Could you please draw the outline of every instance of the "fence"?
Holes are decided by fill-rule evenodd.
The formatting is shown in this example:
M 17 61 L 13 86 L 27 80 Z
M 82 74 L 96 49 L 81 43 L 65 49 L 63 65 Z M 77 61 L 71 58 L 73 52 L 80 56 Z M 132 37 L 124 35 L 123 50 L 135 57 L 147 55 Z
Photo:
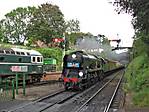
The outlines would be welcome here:
M 8 77 L 4 78 L 0 77 L 0 102 L 3 101 L 8 101 L 14 99 L 15 99 L 15 94 L 19 95 L 18 94 L 18 88 L 19 82 L 19 78 L 22 78 L 22 83 L 23 85 L 22 84 L 23 93 L 24 97 L 26 93 L 26 75 L 28 74 L 20 73 L 22 74 L 15 73 L 17 74 L 12 77 Z
M 5 78 L 1 78 L 0 76 L 0 101 L 6 101 L 11 100 L 15 98 L 15 94 L 14 83 L 15 80 L 13 79 Z

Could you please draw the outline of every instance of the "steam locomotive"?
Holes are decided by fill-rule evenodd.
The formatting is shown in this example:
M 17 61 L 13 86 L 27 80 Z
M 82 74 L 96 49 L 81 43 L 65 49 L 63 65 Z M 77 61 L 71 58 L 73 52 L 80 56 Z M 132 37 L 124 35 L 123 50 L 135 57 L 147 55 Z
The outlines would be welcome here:
M 62 77 L 64 84 L 65 89 L 67 90 L 71 88 L 73 89 L 77 89 L 82 90 L 87 87 L 95 83 L 100 80 L 102 80 L 104 76 L 104 72 L 106 72 L 110 70 L 115 68 L 115 67 L 120 65 L 118 63 L 116 66 L 116 62 L 108 60 L 109 59 L 104 59 L 101 57 L 97 57 L 96 55 L 85 53 L 87 52 L 80 51 L 76 51 L 74 52 L 73 52 L 64 56 L 63 63 Z

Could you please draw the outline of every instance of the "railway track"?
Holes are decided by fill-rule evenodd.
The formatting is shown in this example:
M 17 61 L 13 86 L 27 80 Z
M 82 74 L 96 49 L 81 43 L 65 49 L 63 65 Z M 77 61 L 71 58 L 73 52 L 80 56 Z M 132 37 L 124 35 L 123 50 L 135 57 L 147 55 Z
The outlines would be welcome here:
M 61 104 L 70 99 L 79 93 L 77 92 L 75 92 L 62 90 L 57 92 L 56 92 L 52 94 L 39 99 L 30 103 L 24 105 L 20 107 L 14 108 L 16 109 L 6 110 L 2 112 L 25 112 L 23 111 L 30 112 L 41 112 L 47 109 L 48 108 L 49 108 L 57 104 Z
M 115 75 L 112 79 L 105 83 L 102 87 L 97 90 L 99 91 L 96 91 L 87 101 L 86 99 L 86 103 L 85 101 L 79 108 L 77 108 L 75 112 L 85 112 L 87 111 L 83 111 L 86 110 L 88 108 L 89 104 L 89 102 L 90 104 L 92 100 L 95 99 L 96 96 L 101 93 L 104 89 L 105 88 L 111 83 L 109 82 L 111 82 L 119 75 Z M 109 112 L 111 106 L 113 102 L 115 96 L 117 92 L 120 85 L 121 81 L 123 77 L 123 74 L 122 74 L 117 84 L 116 85 L 115 89 L 112 95 L 111 96 L 111 97 L 108 103 L 104 104 L 105 105 L 104 112 Z M 88 110 L 87 112 L 89 112 Z M 101 112 L 103 112 L 102 110 Z
M 101 81 L 93 86 L 87 89 L 74 97 L 70 100 L 69 100 L 61 105 L 55 105 L 54 107 L 50 108 L 49 108 L 43 112 L 74 112 L 78 111 L 78 110 L 80 107 L 83 109 L 79 110 L 81 112 L 103 112 L 105 108 L 106 106 L 107 108 L 108 102 L 111 99 L 109 98 L 103 98 L 107 96 L 103 94 L 106 94 L 107 91 L 104 91 L 104 88 L 105 88 L 106 89 L 107 87 L 112 88 L 110 87 L 113 85 L 114 87 L 112 87 L 113 91 L 114 91 L 115 85 L 116 87 L 115 81 L 114 79 L 117 78 L 118 76 L 118 79 L 116 79 L 116 83 L 117 81 L 118 80 L 120 75 L 116 74 L 119 75 L 114 77 L 112 76 L 106 78 L 105 80 Z M 94 93 L 95 93 L 100 89 L 98 88 L 102 88 L 102 86 L 103 88 L 100 92 L 99 91 L 99 96 L 101 96 L 101 99 L 97 99 L 99 98 L 93 99 L 89 102 L 85 104 L 85 102 L 92 97 Z M 109 86 L 107 84 L 107 86 L 103 87 L 103 86 L 104 86 L 106 82 L 107 83 L 108 81 L 111 86 Z M 112 96 L 111 93 L 112 95 L 112 93 L 111 89 L 109 91 L 108 89 L 109 96 Z M 110 82 L 109 80 L 112 78 L 110 77 L 113 77 L 113 80 Z M 96 99 L 98 100 L 95 102 L 91 102 L 95 100 L 96 100 Z M 98 107 L 98 109 L 95 108 Z M 91 108 L 90 110 L 88 109 Z M 85 106 L 82 106 L 83 105 Z M 95 109 L 92 109 L 93 108 Z
M 91 90 L 92 89 L 93 89 L 98 85 L 94 85 L 84 91 L 82 92 L 73 91 L 75 92 L 71 91 L 65 91 L 63 88 L 62 90 L 49 95 L 41 98 L 30 103 L 28 103 L 22 106 L 15 108 L 16 109 L 5 110 L 2 112 L 25 112 L 23 111 L 30 112 L 41 112 L 45 111 L 49 108 L 51 108 L 56 105 L 62 104 L 64 103 L 75 96 L 82 93 L 82 94 Z
M 108 78 L 102 82 L 102 81 L 92 86 L 84 91 L 80 93 L 81 92 L 71 91 L 66 91 L 62 89 L 62 90 L 47 96 L 39 99 L 32 102 L 16 108 L 4 111 L 2 112 L 25 112 L 23 111 L 29 112 L 64 112 L 84 112 L 84 111 L 89 105 L 92 100 L 103 90 L 108 86 L 108 84 L 118 76 L 120 76 L 117 74 L 110 80 Z M 111 104 L 110 104 L 106 102 L 105 104 L 104 102 L 104 106 L 102 105 L 104 108 L 101 112 L 106 111 L 104 112 L 108 112 L 107 109 L 109 109 L 110 111 Z M 55 108 L 57 109 L 57 111 L 54 109 L 54 111 L 51 109 Z M 91 112 L 89 111 L 85 111 L 86 112 Z M 100 99 L 98 102 L 101 101 Z M 100 89 L 97 88 L 101 87 L 100 88 Z M 114 95 L 113 98 L 114 100 Z M 106 80 L 106 84 L 105 82 Z M 111 102 L 113 102 L 112 100 Z
M 105 112 L 109 112 L 111 106 L 118 91 L 118 87 L 119 88 L 124 74 L 123 73 L 119 80 L 115 89 L 112 96 L 111 97 L 109 102 L 104 111 Z

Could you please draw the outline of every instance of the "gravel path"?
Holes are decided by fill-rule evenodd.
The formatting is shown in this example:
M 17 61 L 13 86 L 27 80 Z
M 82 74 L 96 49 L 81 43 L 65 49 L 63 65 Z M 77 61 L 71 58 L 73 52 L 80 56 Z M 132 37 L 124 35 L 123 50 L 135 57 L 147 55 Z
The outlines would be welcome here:
M 64 88 L 62 84 L 58 82 L 59 83 L 48 84 L 40 86 L 33 87 L 29 88 L 26 88 L 26 96 L 23 96 L 23 90 L 21 89 L 19 89 L 19 93 L 20 94 L 16 95 L 16 99 L 15 100 L 5 101 L 0 101 L 0 112 L 4 112 L 2 111 L 5 110 L 9 108 L 14 108 L 18 106 L 20 106 L 24 104 L 28 103 L 41 97 L 52 93 L 60 89 Z
M 57 82 L 57 83 L 42 85 L 43 86 L 38 86 L 30 88 L 26 88 L 26 96 L 23 96 L 23 91 L 21 88 L 19 91 L 19 95 L 16 96 L 16 99 L 21 100 L 34 100 L 46 95 L 47 95 L 57 90 L 64 88 L 62 84 L 62 83 Z

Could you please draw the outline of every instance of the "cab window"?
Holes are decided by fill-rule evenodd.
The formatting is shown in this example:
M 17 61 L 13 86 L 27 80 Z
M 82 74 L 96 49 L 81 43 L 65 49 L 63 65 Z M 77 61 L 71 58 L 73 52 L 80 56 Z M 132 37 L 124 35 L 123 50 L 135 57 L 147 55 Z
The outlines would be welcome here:
M 36 58 L 34 56 L 32 59 L 32 62 L 35 62 L 36 60 Z
M 0 53 L 4 53 L 4 51 L 2 50 L 0 50 Z
M 40 62 L 41 61 L 39 56 L 38 58 L 37 56 L 37 62 Z

